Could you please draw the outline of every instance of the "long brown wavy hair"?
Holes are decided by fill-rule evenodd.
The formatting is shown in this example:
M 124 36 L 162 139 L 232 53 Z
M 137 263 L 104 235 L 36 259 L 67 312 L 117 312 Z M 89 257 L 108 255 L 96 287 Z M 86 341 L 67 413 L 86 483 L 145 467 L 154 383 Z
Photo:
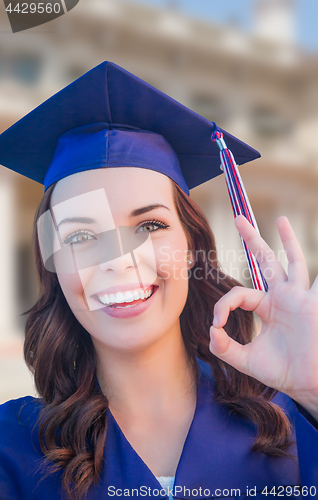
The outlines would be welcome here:
M 42 451 L 51 465 L 49 473 L 59 470 L 63 470 L 63 485 L 69 497 L 77 500 L 85 496 L 90 486 L 98 483 L 103 465 L 103 452 L 107 429 L 106 412 L 108 400 L 96 385 L 96 355 L 90 335 L 75 318 L 64 296 L 56 274 L 46 270 L 41 257 L 37 231 L 37 219 L 48 210 L 55 183 L 45 193 L 35 215 L 33 238 L 36 265 L 39 283 L 39 296 L 35 305 L 30 309 L 25 331 L 24 356 L 29 369 L 33 372 L 36 388 L 44 404 L 39 417 L 39 440 Z M 274 456 L 289 456 L 288 448 L 291 443 L 291 432 L 289 420 L 280 408 L 270 400 L 277 392 L 254 379 L 239 372 L 213 355 L 209 349 L 209 329 L 213 321 L 214 304 L 234 286 L 240 285 L 237 281 L 223 273 L 217 261 L 215 241 L 207 220 L 198 205 L 192 200 L 173 182 L 174 202 L 190 248 L 195 250 L 196 261 L 189 277 L 189 290 L 187 300 L 180 318 L 181 331 L 189 360 L 198 378 L 197 356 L 209 364 L 213 375 L 215 396 L 217 401 L 228 406 L 229 410 L 250 420 L 256 425 L 258 432 L 252 449 Z M 253 313 L 238 309 L 231 312 L 225 328 L 229 336 L 242 344 L 251 343 L 254 330 Z

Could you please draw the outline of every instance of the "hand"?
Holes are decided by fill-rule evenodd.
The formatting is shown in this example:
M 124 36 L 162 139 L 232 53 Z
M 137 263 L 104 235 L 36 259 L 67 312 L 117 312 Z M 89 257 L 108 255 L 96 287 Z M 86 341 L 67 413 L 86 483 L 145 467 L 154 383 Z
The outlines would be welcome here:
M 214 309 L 214 320 L 210 332 L 211 337 L 210 350 L 215 355 L 238 370 L 260 381 L 266 385 L 287 394 L 309 411 L 318 422 L 318 275 L 310 290 L 307 266 L 301 249 L 287 218 L 281 216 L 276 223 L 288 260 L 288 276 L 271 249 L 243 216 L 238 216 L 235 220 L 236 226 L 249 248 L 256 257 L 268 284 L 268 293 L 242 287 L 235 287 L 217 302 Z M 250 344 L 242 345 L 229 337 L 223 328 L 227 321 L 230 312 L 238 307 L 254 312 L 262 319 L 262 328 L 260 333 Z

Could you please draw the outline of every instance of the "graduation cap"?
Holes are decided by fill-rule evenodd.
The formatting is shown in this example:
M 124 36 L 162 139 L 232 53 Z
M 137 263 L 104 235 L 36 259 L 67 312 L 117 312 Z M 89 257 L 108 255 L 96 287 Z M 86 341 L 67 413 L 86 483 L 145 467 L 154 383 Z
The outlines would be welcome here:
M 235 216 L 242 212 L 256 228 L 256 223 L 240 178 L 234 157 L 240 165 L 261 156 L 257 151 L 145 82 L 113 63 L 104 62 L 79 78 L 36 108 L 0 135 L 0 164 L 44 185 L 45 189 L 57 181 L 75 173 L 98 168 L 129 166 L 154 170 L 166 175 L 176 182 L 185 193 L 189 195 L 189 190 L 219 175 L 224 171 L 228 186 Z M 254 287 L 262 289 L 266 286 L 256 261 L 243 242 L 248 259 Z M 220 170 L 220 154 L 222 165 Z

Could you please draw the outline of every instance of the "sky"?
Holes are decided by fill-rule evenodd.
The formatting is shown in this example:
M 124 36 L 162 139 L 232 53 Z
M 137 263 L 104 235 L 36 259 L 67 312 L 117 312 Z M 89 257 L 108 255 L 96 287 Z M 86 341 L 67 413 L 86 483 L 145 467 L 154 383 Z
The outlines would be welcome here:
M 235 20 L 244 30 L 250 30 L 253 23 L 252 8 L 256 0 L 138 0 L 138 2 L 156 6 L 167 6 L 170 2 L 174 2 L 178 4 L 180 10 L 190 15 L 223 24 L 229 22 L 229 20 Z M 318 51 L 318 0 L 295 0 L 296 30 L 296 39 L 299 45 L 309 51 Z

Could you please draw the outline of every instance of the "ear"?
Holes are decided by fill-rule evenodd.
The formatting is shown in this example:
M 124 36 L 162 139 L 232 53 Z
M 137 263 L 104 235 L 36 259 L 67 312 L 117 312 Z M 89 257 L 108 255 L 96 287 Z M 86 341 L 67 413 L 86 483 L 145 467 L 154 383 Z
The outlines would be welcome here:
M 195 258 L 194 256 L 195 254 L 193 250 L 188 249 L 187 260 L 188 268 L 190 269 L 194 267 L 195 263 Z

